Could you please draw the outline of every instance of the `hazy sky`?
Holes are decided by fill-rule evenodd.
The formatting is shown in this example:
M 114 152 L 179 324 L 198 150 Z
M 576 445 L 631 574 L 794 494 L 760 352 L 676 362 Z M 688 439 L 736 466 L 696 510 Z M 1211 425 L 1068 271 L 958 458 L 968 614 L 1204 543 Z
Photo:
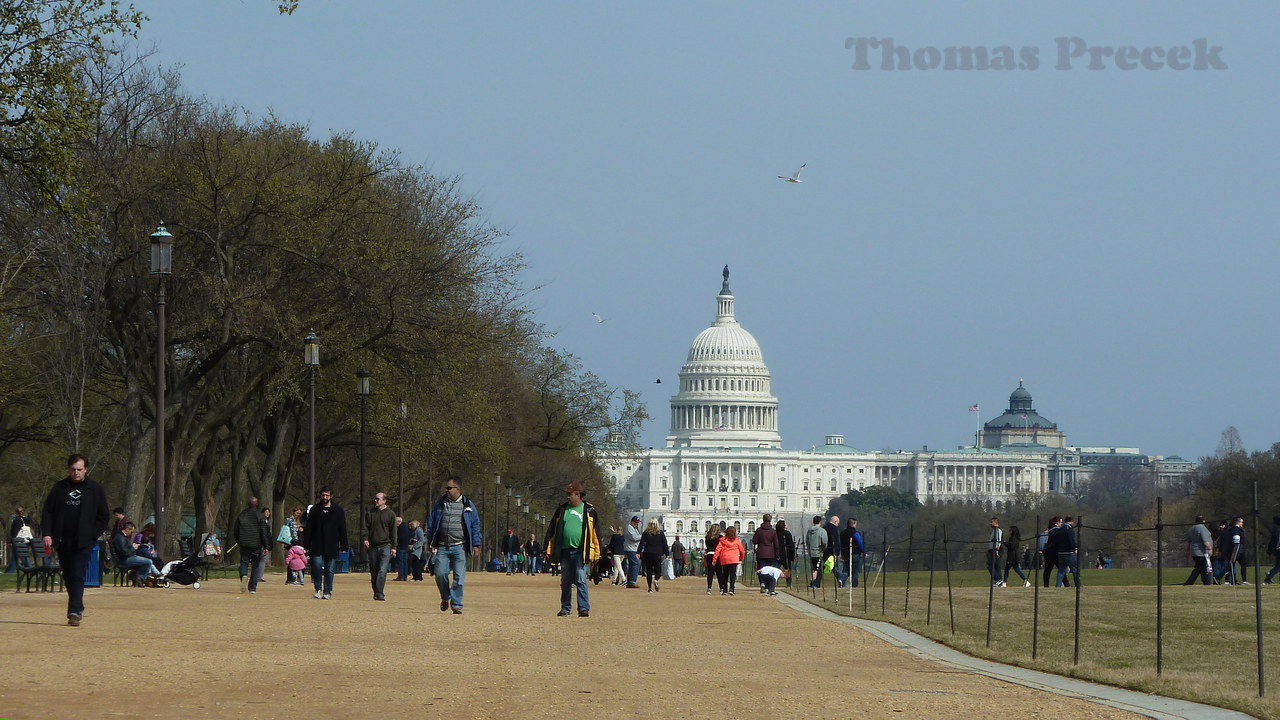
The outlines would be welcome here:
M 1193 458 L 1212 453 L 1225 426 L 1236 425 L 1250 450 L 1279 441 L 1275 191 L 1279 16 L 1273 3 L 1172 0 L 1115 2 L 718 2 L 568 3 L 304 2 L 295 15 L 281 18 L 270 0 L 232 2 L 151 0 L 136 3 L 150 18 L 139 38 L 165 64 L 181 64 L 188 92 L 310 125 L 318 136 L 347 131 L 392 148 L 441 175 L 457 175 L 527 261 L 530 304 L 561 346 L 610 383 L 641 391 L 653 417 L 643 444 L 662 445 L 677 377 L 692 338 L 713 321 L 722 265 L 730 265 L 739 321 L 758 339 L 773 377 L 785 447 L 805 448 L 836 432 L 861 449 L 947 448 L 973 442 L 975 402 L 985 421 L 1001 413 L 1020 378 L 1072 444 L 1139 446 L 1144 452 Z M 1002 61 L 1005 47 L 1022 70 L 932 68 L 963 47 Z M 781 182 L 804 162 L 803 184 Z M 884 70 L 885 38 L 899 49 Z M 1089 70 L 1091 46 L 1103 69 Z

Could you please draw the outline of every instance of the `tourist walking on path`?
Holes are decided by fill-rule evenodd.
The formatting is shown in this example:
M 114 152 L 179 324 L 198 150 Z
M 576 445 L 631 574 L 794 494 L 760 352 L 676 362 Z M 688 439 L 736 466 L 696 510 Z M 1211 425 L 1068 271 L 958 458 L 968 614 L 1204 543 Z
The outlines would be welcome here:
M 612 565 L 613 578 L 611 584 L 615 586 L 625 584 L 626 576 L 624 565 L 625 557 L 625 539 L 619 526 L 610 526 L 611 534 L 607 548 Z
M 1007 583 L 1010 571 L 1014 571 L 1024 582 L 1024 587 L 1030 587 L 1031 583 L 1023 569 L 1022 539 L 1018 526 L 1014 525 L 1010 529 L 1007 539 L 1004 543 L 1004 555 L 1006 562 L 1002 579 Z
M 1193 563 L 1193 570 L 1183 585 L 1193 585 L 1198 576 L 1203 585 L 1213 585 L 1213 580 L 1210 560 L 1213 544 L 1211 533 L 1205 524 L 1205 519 L 1202 514 L 1195 517 L 1195 524 L 1188 529 L 1186 536 L 1188 551 Z
M 303 576 L 303 571 L 306 567 L 307 563 L 307 558 L 305 550 L 301 545 L 299 541 L 294 541 L 289 550 L 286 557 L 286 566 L 290 573 L 290 579 L 288 584 L 301 586 L 304 585 Z
M 408 582 L 412 554 L 413 530 L 409 523 L 405 523 L 402 517 L 397 516 L 395 520 L 396 526 L 396 550 L 394 554 L 397 570 L 396 581 Z
M 239 572 L 241 592 L 256 593 L 259 569 L 264 560 L 264 549 L 269 548 L 272 540 L 269 524 L 259 509 L 259 498 L 250 496 L 247 507 L 236 518 L 233 524 L 231 536 L 239 546 L 240 556 Z
M 1080 580 L 1078 558 L 1078 544 L 1076 531 L 1071 517 L 1063 519 L 1058 531 L 1058 577 L 1056 586 L 1070 586 L 1065 583 L 1066 575 L 1070 572 L 1074 585 L 1080 587 Z
M 1267 573 L 1264 579 L 1263 583 L 1268 585 L 1272 584 L 1273 578 L 1280 573 L 1280 514 L 1273 516 L 1273 523 L 1267 545 L 1266 550 L 1274 559 L 1274 565 Z
M 794 568 L 796 556 L 796 545 L 794 537 L 787 527 L 785 520 L 779 520 L 776 526 L 781 567 L 785 571 L 783 575 L 786 581 L 786 588 L 792 588 L 791 572 Z
M 707 587 L 706 594 L 711 596 L 713 580 L 718 576 L 715 564 L 715 549 L 722 538 L 721 529 L 718 524 L 712 524 L 705 534 L 703 556 Z
M 84 612 L 84 580 L 93 549 L 108 525 L 111 516 L 104 489 L 87 477 L 87 459 L 81 454 L 72 454 L 67 460 L 68 476 L 54 484 L 44 501 L 40 527 L 43 533 L 43 551 L 47 557 L 57 551 L 67 597 L 67 625 L 79 626 Z
M 536 534 L 530 534 L 529 540 L 524 544 L 524 550 L 526 559 L 525 564 L 525 572 L 531 576 L 536 576 L 540 569 L 540 563 L 543 552 L 542 544 L 538 540 Z
M 826 538 L 821 565 L 825 571 L 829 557 L 831 561 L 831 569 L 829 570 L 838 581 L 843 580 L 840 576 L 840 571 L 836 566 L 836 558 L 838 558 L 838 550 L 840 546 L 840 539 L 841 529 L 839 525 L 841 518 L 837 515 L 832 515 L 822 527 L 826 533 Z
M 369 552 L 369 567 L 372 590 L 376 601 L 385 601 L 385 586 L 389 565 L 392 559 L 396 557 L 397 551 L 393 544 L 397 538 L 397 518 L 393 510 L 388 507 L 386 493 L 379 492 L 374 495 L 374 508 L 369 512 L 366 522 L 366 531 L 362 546 Z
M 715 563 L 717 567 L 721 594 L 731 596 L 735 594 L 737 569 L 745 558 L 745 548 L 735 526 L 730 525 L 725 529 L 725 534 L 717 544 L 715 552 Z
M 753 533 L 751 541 L 754 547 L 757 567 L 774 566 L 779 566 L 778 556 L 778 540 L 777 533 L 772 523 L 772 514 L 765 513 L 762 519 L 762 523 Z
M 408 523 L 411 533 L 411 540 L 410 549 L 412 582 L 423 582 L 424 556 L 426 552 L 425 532 L 420 522 L 413 520 Z
M 675 576 L 679 577 L 684 574 L 685 566 L 685 548 L 680 540 L 680 536 L 676 535 L 674 543 L 671 546 L 671 553 L 673 560 L 673 568 Z
M 546 550 L 549 563 L 558 560 L 560 568 L 561 587 L 559 616 L 569 616 L 572 612 L 573 595 L 575 590 L 579 617 L 589 617 L 590 606 L 587 579 L 587 568 L 600 558 L 600 545 L 596 530 L 598 523 L 595 508 L 584 501 L 584 489 L 580 483 L 572 482 L 565 489 L 566 501 L 557 508 L 549 521 Z
M 441 598 L 440 611 L 452 610 L 454 614 L 462 614 L 468 547 L 473 556 L 479 557 L 483 536 L 478 512 L 471 500 L 462 494 L 459 477 L 449 477 L 446 481 L 443 494 L 437 501 L 430 512 L 426 536 L 429 544 L 435 551 L 434 573 Z
M 858 587 L 862 566 L 863 557 L 865 553 L 865 546 L 862 534 L 858 529 L 858 518 L 849 518 L 847 527 L 841 532 L 841 542 L 842 562 L 845 569 L 845 579 L 841 586 Z
M 1221 536 L 1222 542 L 1222 551 L 1226 564 L 1225 581 L 1231 584 L 1238 584 L 1247 585 L 1247 555 L 1242 516 L 1233 516 Z
M 822 525 L 822 515 L 814 515 L 812 525 L 805 531 L 804 543 L 812 571 L 808 587 L 811 589 L 821 587 L 822 564 L 826 548 L 827 536 L 826 532 Z
M 670 554 L 670 548 L 664 533 L 656 519 L 651 518 L 641 538 L 638 548 L 638 553 L 641 560 L 649 592 L 659 592 L 659 581 L 661 577 L 661 567 L 663 559 Z
M 637 581 L 639 569 L 638 549 L 641 535 L 640 524 L 641 520 L 640 516 L 633 516 L 624 531 L 624 547 L 627 584 L 626 588 L 639 588 Z
M 1003 561 L 1002 554 L 1004 550 L 1003 532 L 999 525 L 998 517 L 991 517 L 989 523 L 991 533 L 987 543 L 986 553 L 987 557 L 987 567 L 992 586 L 997 587 L 1006 586 L 1003 577 Z
M 501 542 L 501 550 L 507 575 L 509 576 L 518 571 L 518 556 L 520 552 L 521 545 L 519 537 L 515 535 L 514 529 L 508 528 Z
M 332 595 L 334 566 L 341 552 L 349 552 L 348 532 L 343 508 L 333 502 L 332 488 L 325 487 L 321 490 L 320 501 L 312 506 L 305 522 L 304 545 L 311 559 L 314 594 L 315 599 L 330 599 Z
M 1043 587 L 1048 588 L 1052 578 L 1056 577 L 1058 561 L 1060 534 L 1062 522 L 1061 516 L 1055 516 L 1050 519 L 1049 524 L 1042 536 L 1043 540 L 1041 551 L 1044 560 L 1043 565 Z

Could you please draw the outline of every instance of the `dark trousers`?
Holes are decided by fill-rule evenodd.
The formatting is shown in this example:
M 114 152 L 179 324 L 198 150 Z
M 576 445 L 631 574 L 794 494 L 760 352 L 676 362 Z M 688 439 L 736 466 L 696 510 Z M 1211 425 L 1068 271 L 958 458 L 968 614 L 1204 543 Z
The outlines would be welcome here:
M 647 553 L 640 556 L 642 563 L 644 572 L 648 587 L 651 588 L 661 579 L 661 573 L 662 555 L 651 555 Z
M 68 597 L 67 614 L 82 614 L 84 610 L 83 602 L 85 582 L 85 576 L 94 546 L 91 545 L 83 548 L 75 548 L 64 546 L 59 546 L 57 551 L 63 574 L 63 582 Z
M 370 550 L 370 575 L 371 585 L 375 598 L 383 598 L 388 568 L 391 557 L 392 548 L 390 544 L 372 546 Z
M 1056 578 L 1057 565 L 1058 561 L 1057 553 L 1043 552 L 1044 560 L 1044 571 L 1043 575 L 1044 579 L 1043 586 L 1046 588 L 1050 587 L 1051 578 Z M 1069 579 L 1064 578 L 1065 586 L 1070 587 L 1071 584 Z
M 1213 585 L 1213 580 L 1208 557 L 1198 556 L 1193 556 L 1194 566 L 1190 575 L 1183 585 L 1190 585 L 1194 584 L 1196 577 L 1200 577 L 1202 584 L 1207 585 Z
M 722 564 L 718 565 L 719 586 L 722 593 L 727 592 L 736 592 L 736 576 L 739 563 L 733 563 L 731 564 Z
M 423 579 L 422 573 L 423 573 L 424 562 L 422 558 L 415 556 L 410 553 L 411 568 L 413 580 L 418 581 L 422 581 Z

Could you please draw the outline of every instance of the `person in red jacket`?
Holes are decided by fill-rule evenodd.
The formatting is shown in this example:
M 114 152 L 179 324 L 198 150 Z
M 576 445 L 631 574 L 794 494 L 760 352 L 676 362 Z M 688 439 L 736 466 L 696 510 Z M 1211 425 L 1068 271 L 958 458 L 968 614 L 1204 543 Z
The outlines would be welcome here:
M 736 527 L 730 524 L 725 530 L 725 534 L 716 546 L 714 560 L 719 573 L 719 586 L 722 595 L 734 595 L 736 580 L 737 569 L 745 557 L 746 552 L 742 540 L 738 537 Z

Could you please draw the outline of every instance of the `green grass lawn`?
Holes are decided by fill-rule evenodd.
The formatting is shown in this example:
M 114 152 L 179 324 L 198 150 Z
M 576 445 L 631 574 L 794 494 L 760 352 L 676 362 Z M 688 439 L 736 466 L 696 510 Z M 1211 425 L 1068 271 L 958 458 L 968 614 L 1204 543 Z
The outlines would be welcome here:
M 935 572 L 931 613 L 928 571 L 912 573 L 908 604 L 905 573 L 887 573 L 883 579 L 868 576 L 865 610 L 863 589 L 842 590 L 837 604 L 831 585 L 815 601 L 799 588 L 791 592 L 838 614 L 890 622 L 970 654 L 1010 664 L 1239 710 L 1263 718 L 1280 719 L 1280 585 L 1262 587 L 1263 631 L 1266 650 L 1265 698 L 1258 698 L 1258 662 L 1254 586 L 1180 586 L 1190 569 L 1167 570 L 1163 579 L 1163 672 L 1157 675 L 1157 627 L 1156 571 L 1143 569 L 1085 571 L 1080 599 L 1079 663 L 1075 663 L 1075 589 L 1040 588 L 1035 659 L 1032 655 L 1036 592 L 1020 583 L 994 590 L 990 647 L 986 643 L 989 589 L 984 571 L 964 571 L 951 573 L 956 632 L 952 635 L 945 573 Z

